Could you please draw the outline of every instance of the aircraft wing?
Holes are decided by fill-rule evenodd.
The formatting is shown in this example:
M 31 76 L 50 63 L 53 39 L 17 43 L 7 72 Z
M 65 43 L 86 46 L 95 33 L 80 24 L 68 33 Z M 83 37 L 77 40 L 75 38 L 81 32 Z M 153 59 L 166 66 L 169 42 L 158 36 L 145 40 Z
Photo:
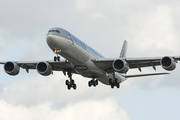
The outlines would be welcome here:
M 130 78 L 137 77 L 150 76 L 160 75 L 171 74 L 169 73 L 153 73 L 151 74 L 145 74 L 133 75 L 122 75 L 126 78 Z
M 144 67 L 153 67 L 154 70 L 156 70 L 156 66 L 157 66 L 161 65 L 160 60 L 163 58 L 161 57 L 148 57 L 146 58 L 125 58 L 124 60 L 129 64 L 129 68 L 131 69 L 138 68 L 140 72 L 141 70 L 141 68 Z M 109 59 L 105 58 L 101 58 L 99 59 L 92 59 L 93 62 L 100 68 L 106 71 L 109 70 L 113 70 L 113 62 L 118 59 L 122 59 L 120 58 Z M 172 57 L 176 62 L 180 60 L 180 56 L 178 57 Z
M 67 71 L 67 69 L 71 69 L 72 71 L 72 73 L 76 73 L 77 75 L 77 73 L 71 65 L 70 63 L 65 60 L 63 60 L 58 62 L 50 61 L 45 61 L 47 62 L 52 66 L 52 70 L 55 71 Z M 14 61 L 17 65 L 24 69 L 26 69 L 27 72 L 29 72 L 29 69 L 36 69 L 36 65 L 40 62 L 42 61 L 32 62 L 26 62 Z M 0 62 L 0 64 L 4 64 L 7 62 Z

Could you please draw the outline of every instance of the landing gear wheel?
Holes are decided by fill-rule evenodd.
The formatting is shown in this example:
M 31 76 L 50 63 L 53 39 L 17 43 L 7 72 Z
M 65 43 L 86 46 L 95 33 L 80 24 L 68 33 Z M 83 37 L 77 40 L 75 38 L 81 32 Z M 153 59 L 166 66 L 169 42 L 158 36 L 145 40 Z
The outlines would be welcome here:
M 60 56 L 59 57 L 58 55 L 57 60 L 60 61 Z
M 98 84 L 98 80 L 93 80 L 96 78 L 94 78 L 88 82 L 88 86 L 91 87 L 92 86 L 96 87 Z
M 96 82 L 94 81 L 92 81 L 94 88 L 96 86 Z
M 67 85 L 68 90 L 72 89 L 71 88 L 71 85 L 69 85 L 71 84 Z
M 96 85 L 98 85 L 98 80 L 95 81 Z
M 111 88 L 114 88 L 114 84 L 111 84 Z
M 75 90 L 77 86 L 76 85 L 75 83 L 73 86 L 74 90 Z
M 60 56 L 54 56 L 54 61 L 57 62 L 55 61 L 60 61 Z
M 120 88 L 120 83 L 122 82 L 118 82 L 118 79 L 116 78 L 112 78 L 114 79 L 109 79 L 109 83 L 111 86 L 111 88 L 114 88 L 116 86 L 118 88 Z
M 98 85 L 98 80 L 93 81 L 92 82 L 94 86 L 94 87 Z
M 116 86 L 117 86 L 118 89 L 120 86 L 120 84 L 118 82 Z
M 69 81 L 67 79 L 65 83 L 67 85 L 69 85 Z
M 54 60 L 55 62 L 57 59 L 55 55 Z
M 91 87 L 91 81 L 89 81 L 88 84 L 89 87 Z

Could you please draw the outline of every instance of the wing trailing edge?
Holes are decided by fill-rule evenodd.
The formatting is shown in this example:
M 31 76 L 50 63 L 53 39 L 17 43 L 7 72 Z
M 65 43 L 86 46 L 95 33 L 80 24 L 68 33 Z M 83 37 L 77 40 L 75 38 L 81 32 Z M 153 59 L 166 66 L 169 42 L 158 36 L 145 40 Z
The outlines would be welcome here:
M 169 73 L 154 73 L 150 74 L 145 74 L 133 75 L 124 75 L 125 78 L 140 77 L 146 76 L 150 76 L 161 75 L 171 74 Z

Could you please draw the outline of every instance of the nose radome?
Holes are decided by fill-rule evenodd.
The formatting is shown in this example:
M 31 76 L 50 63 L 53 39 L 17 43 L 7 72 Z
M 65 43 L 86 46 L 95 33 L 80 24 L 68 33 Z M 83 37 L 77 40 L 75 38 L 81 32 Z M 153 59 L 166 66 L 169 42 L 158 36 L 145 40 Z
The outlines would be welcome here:
M 53 48 L 56 47 L 56 41 L 54 37 L 55 36 L 49 35 L 48 35 L 46 39 L 47 43 L 51 49 L 55 49 Z
M 57 48 L 62 50 L 63 51 L 67 49 L 68 49 L 68 41 L 61 37 L 52 35 L 48 35 L 46 38 L 47 43 L 49 47 L 53 50 Z
M 51 35 L 48 35 L 46 39 L 46 40 L 48 44 L 49 45 L 56 44 L 58 40 L 55 36 Z
M 49 35 L 48 35 L 46 39 L 47 41 L 48 42 L 49 42 L 53 40 L 53 36 Z

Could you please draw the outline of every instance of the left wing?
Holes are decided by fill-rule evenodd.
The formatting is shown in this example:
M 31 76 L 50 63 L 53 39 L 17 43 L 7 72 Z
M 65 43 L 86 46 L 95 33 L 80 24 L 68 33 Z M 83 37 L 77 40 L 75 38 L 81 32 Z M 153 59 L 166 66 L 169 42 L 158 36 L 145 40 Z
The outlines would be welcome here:
M 92 59 L 92 60 L 96 65 L 97 66 L 102 69 L 108 72 L 109 71 L 114 71 L 113 69 L 113 65 L 114 61 L 119 60 L 119 59 L 125 61 L 128 65 L 130 69 L 138 68 L 140 72 L 141 70 L 141 68 L 144 67 L 153 67 L 154 70 L 156 70 L 156 66 L 157 66 L 161 65 L 161 61 L 163 57 L 155 57 L 153 58 L 127 58 L 123 59 L 119 58 L 110 59 L 104 58 L 96 59 Z M 176 62 L 180 60 L 180 57 L 168 57 L 173 60 L 175 60 L 172 62 Z
M 154 73 L 152 74 L 145 74 L 133 75 L 122 75 L 126 78 L 139 77 L 147 76 L 151 76 L 160 75 L 171 74 L 169 73 Z

